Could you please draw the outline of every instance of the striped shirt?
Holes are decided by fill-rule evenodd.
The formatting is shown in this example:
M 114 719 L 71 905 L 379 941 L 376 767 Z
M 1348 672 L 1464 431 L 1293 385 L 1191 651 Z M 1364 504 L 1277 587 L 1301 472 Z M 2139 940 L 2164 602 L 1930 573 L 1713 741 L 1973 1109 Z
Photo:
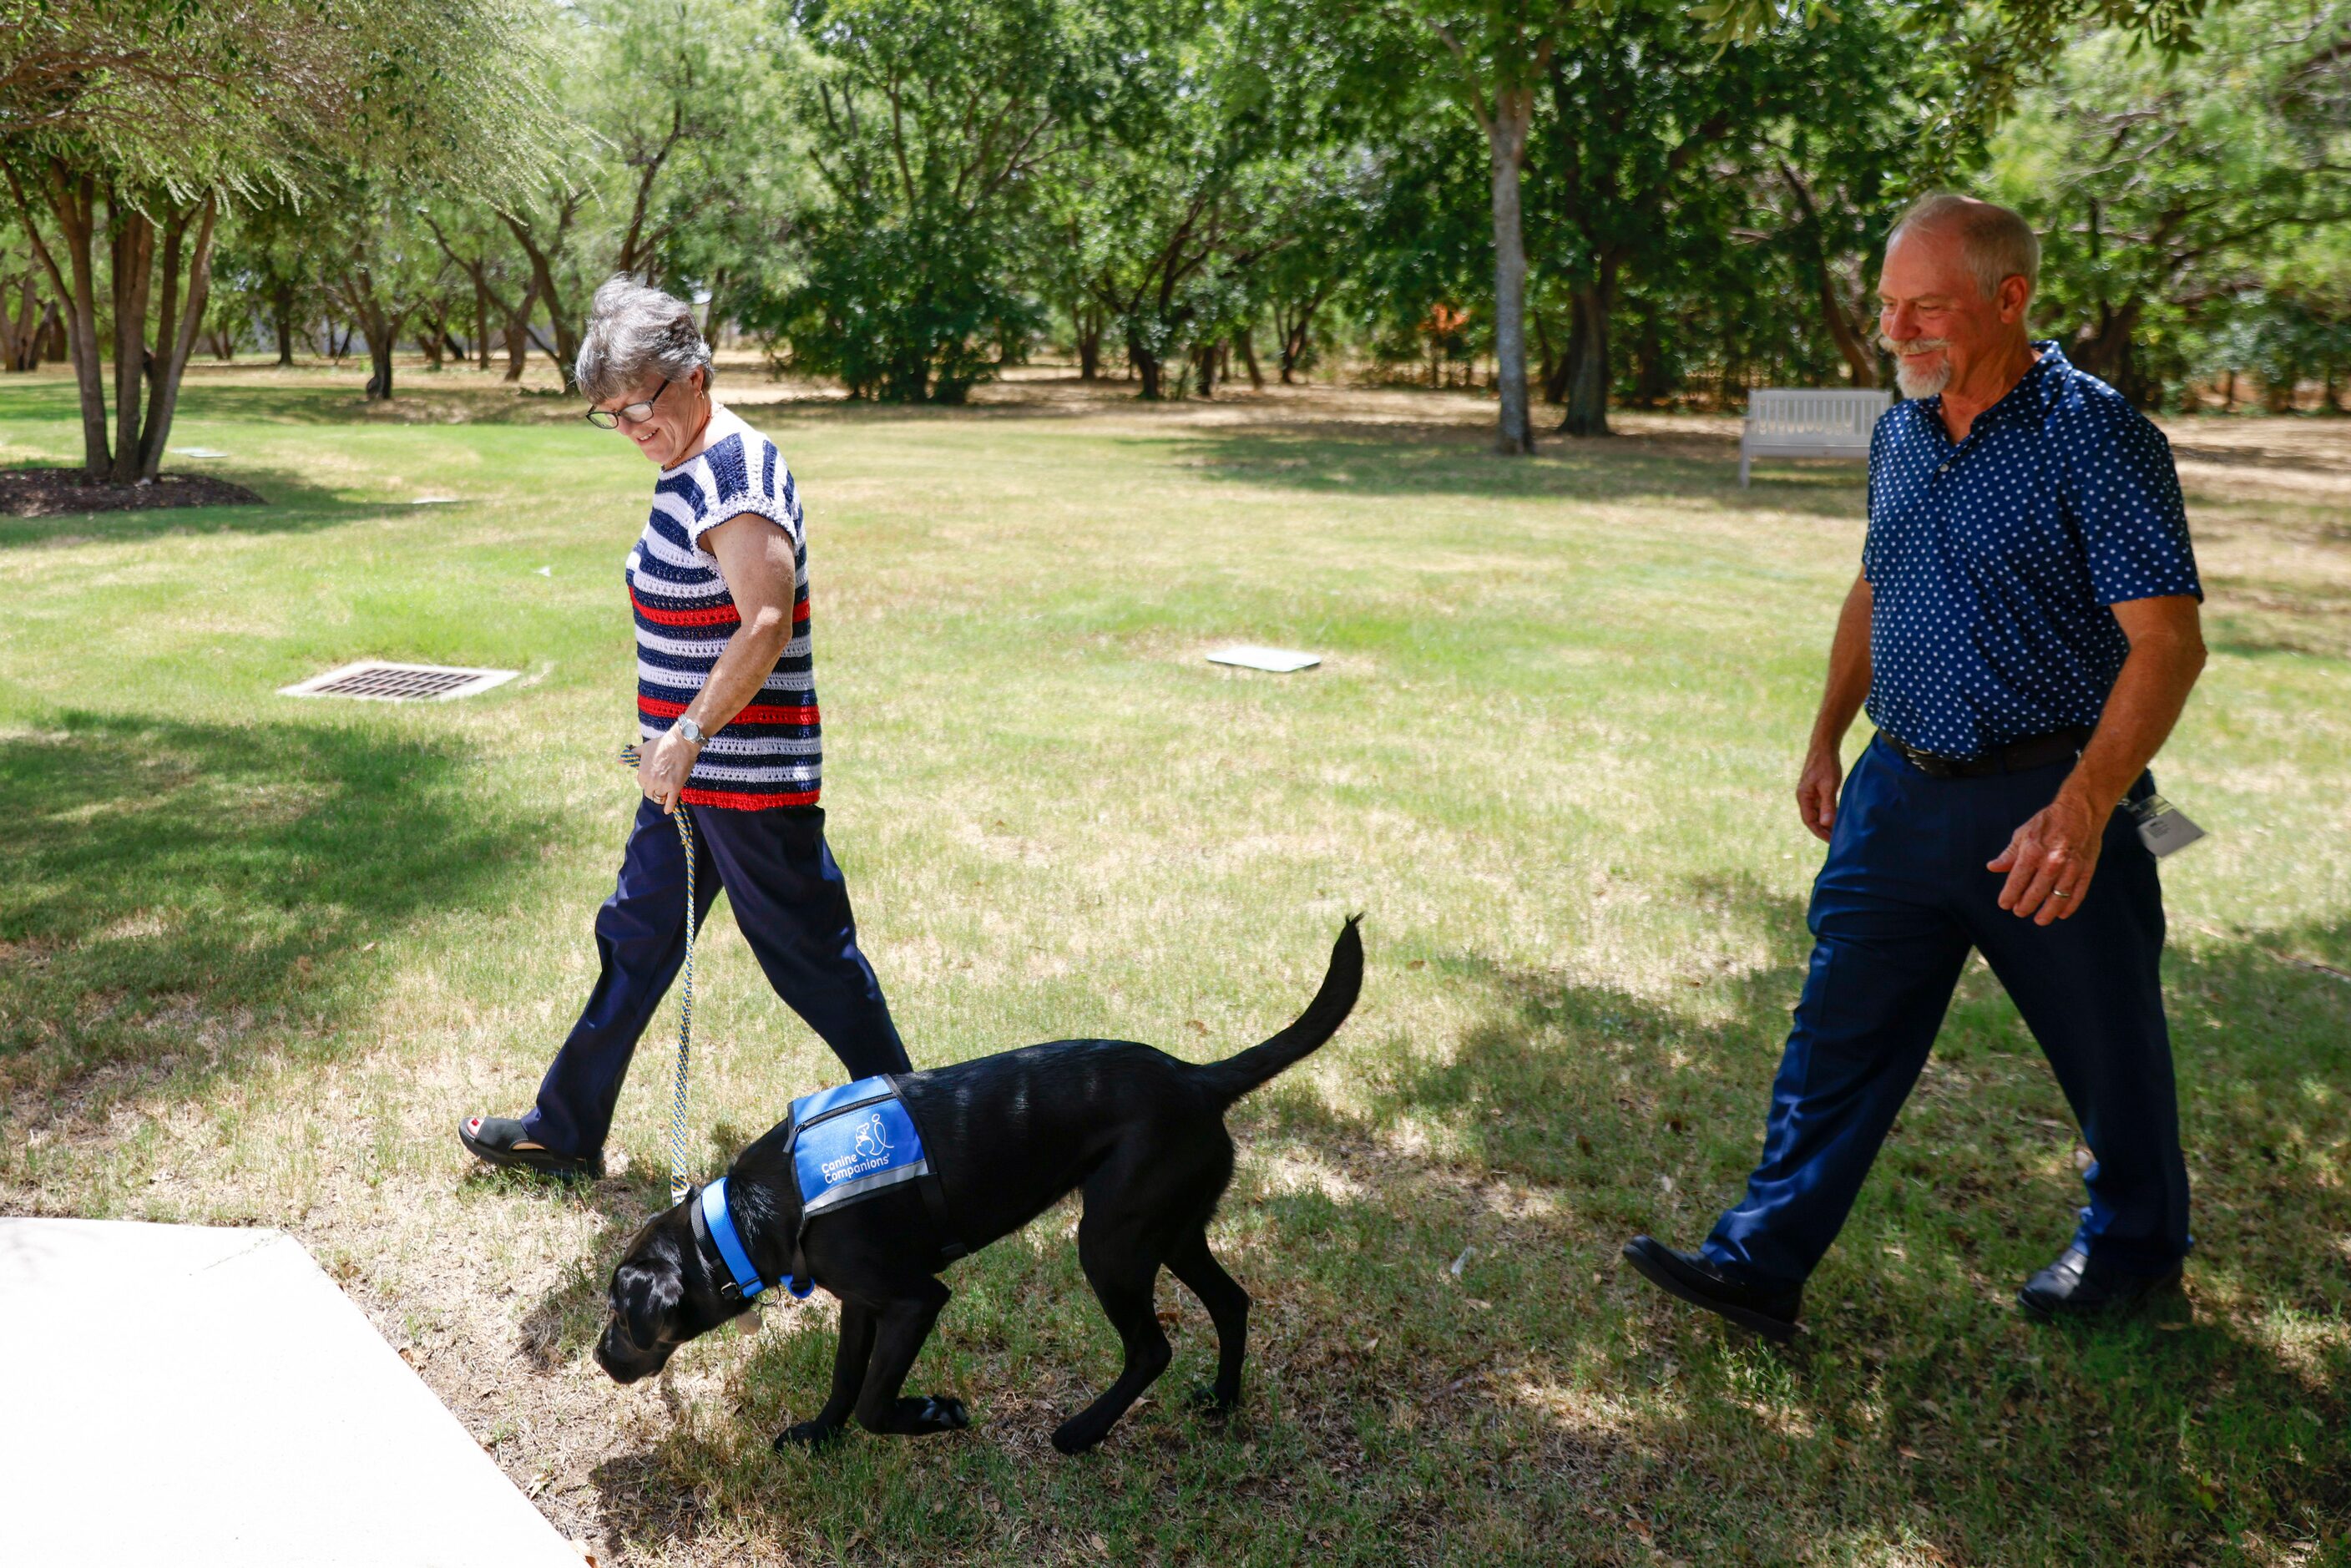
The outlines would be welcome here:
M 640 737 L 647 744 L 667 731 L 699 693 L 742 618 L 714 557 L 701 547 L 708 528 L 744 514 L 762 516 L 785 529 L 792 543 L 795 581 L 791 638 L 749 705 L 709 738 L 681 796 L 692 805 L 746 810 L 814 805 L 820 798 L 820 717 L 813 677 L 802 514 L 791 476 L 774 444 L 722 405 L 713 404 L 703 452 L 658 476 L 647 526 L 626 561 L 624 573 L 636 628 Z

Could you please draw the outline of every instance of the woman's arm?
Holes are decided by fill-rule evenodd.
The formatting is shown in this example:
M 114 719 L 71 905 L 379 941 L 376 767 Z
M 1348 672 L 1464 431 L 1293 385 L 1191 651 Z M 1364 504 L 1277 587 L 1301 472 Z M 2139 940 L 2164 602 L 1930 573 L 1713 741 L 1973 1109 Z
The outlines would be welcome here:
M 717 559 L 721 572 L 741 616 L 741 623 L 729 639 L 704 686 L 684 714 L 707 736 L 724 727 L 755 697 L 791 637 L 796 574 L 791 538 L 769 518 L 747 512 L 713 527 L 702 536 L 702 548 Z M 639 784 L 644 794 L 669 811 L 674 810 L 702 748 L 673 728 L 657 741 L 639 770 Z

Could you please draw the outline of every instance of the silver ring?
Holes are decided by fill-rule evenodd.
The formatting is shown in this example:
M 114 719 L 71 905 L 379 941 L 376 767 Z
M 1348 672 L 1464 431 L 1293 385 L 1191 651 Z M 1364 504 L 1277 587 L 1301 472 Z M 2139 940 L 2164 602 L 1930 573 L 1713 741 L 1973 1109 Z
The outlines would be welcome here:
M 2053 891 L 2052 896 L 2057 898 L 2069 898 L 2073 895 L 2069 892 L 2062 890 Z

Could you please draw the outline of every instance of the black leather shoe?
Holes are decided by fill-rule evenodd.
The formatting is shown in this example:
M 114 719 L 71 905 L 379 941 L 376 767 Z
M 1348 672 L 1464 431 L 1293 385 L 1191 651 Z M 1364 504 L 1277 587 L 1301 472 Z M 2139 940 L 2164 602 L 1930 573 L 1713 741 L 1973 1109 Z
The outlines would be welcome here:
M 520 1119 L 474 1116 L 462 1121 L 457 1133 L 464 1146 L 476 1157 L 493 1166 L 524 1170 L 559 1180 L 598 1180 L 605 1174 L 601 1152 L 585 1156 L 565 1156 L 528 1138 Z
M 2018 1292 L 2019 1302 L 2029 1314 L 2045 1321 L 2061 1316 L 2080 1318 L 2114 1312 L 2178 1289 L 2183 1277 L 2180 1266 L 2176 1263 L 2166 1272 L 2152 1275 L 2130 1273 L 2095 1262 L 2082 1248 L 2073 1247 L 2056 1260 L 2035 1274 Z
M 1735 1324 L 1779 1343 L 1790 1342 L 1799 1331 L 1795 1319 L 1801 1307 L 1802 1287 L 1779 1290 L 1761 1289 L 1736 1281 L 1719 1272 L 1701 1255 L 1677 1251 L 1644 1234 L 1625 1244 L 1622 1256 L 1644 1277 L 1671 1295 L 1717 1313 Z

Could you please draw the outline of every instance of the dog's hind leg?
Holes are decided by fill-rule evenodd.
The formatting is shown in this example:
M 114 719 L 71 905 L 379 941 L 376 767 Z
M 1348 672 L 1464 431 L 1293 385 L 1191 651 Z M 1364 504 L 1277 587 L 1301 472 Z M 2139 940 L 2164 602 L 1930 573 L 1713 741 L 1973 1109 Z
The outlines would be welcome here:
M 780 1452 L 788 1443 L 817 1448 L 836 1437 L 850 1417 L 860 1395 L 875 1343 L 878 1314 L 871 1308 L 847 1300 L 842 1301 L 832 1385 L 829 1400 L 814 1419 L 794 1425 L 776 1437 L 773 1446 Z
M 1217 1330 L 1219 1343 L 1218 1368 L 1213 1385 L 1194 1391 L 1194 1404 L 1218 1416 L 1230 1411 L 1239 1400 L 1241 1373 L 1247 1349 L 1247 1323 L 1251 1297 L 1212 1256 L 1204 1229 L 1188 1233 L 1167 1256 L 1167 1268 L 1204 1303 Z
M 946 1396 L 900 1397 L 900 1391 L 913 1364 L 952 1292 L 935 1279 L 925 1274 L 918 1282 L 909 1281 L 909 1293 L 891 1301 L 881 1310 L 873 1354 L 856 1403 L 856 1419 L 866 1430 L 879 1434 L 913 1435 L 959 1429 L 970 1424 L 962 1401 Z
M 1091 1204 L 1080 1226 L 1079 1243 L 1081 1265 L 1124 1348 L 1124 1365 L 1117 1381 L 1084 1410 L 1061 1425 L 1051 1436 L 1053 1446 L 1063 1454 L 1073 1454 L 1096 1445 L 1140 1395 L 1164 1372 L 1173 1354 L 1155 1312 L 1153 1290 L 1160 1264 L 1132 1227 L 1120 1227 L 1116 1237 Z

